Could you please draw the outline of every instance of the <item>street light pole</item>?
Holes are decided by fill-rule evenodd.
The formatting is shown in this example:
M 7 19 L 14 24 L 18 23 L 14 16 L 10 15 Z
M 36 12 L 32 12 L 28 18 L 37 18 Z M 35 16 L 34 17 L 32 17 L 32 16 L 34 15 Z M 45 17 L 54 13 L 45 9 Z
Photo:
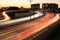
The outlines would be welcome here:
M 27 0 L 30 1 L 30 6 L 33 0 Z M 31 16 L 31 12 L 30 10 L 30 14 Z M 30 19 L 31 21 L 31 17 L 30 15 Z
M 28 0 L 30 1 L 30 5 L 33 0 Z

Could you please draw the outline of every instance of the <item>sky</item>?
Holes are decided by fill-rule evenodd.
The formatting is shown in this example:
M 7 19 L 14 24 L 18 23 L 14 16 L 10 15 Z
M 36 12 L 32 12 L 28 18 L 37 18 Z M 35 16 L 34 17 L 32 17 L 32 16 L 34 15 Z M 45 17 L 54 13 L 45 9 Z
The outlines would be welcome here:
M 16 6 L 20 7 L 23 6 L 25 8 L 30 8 L 31 7 L 30 4 L 30 0 L 0 0 L 0 7 L 4 7 L 11 6 Z M 60 0 L 32 0 L 31 4 L 40 3 L 40 4 L 44 3 L 57 3 L 59 6 L 60 8 L 60 2 L 59 4 Z M 40 5 L 40 6 L 41 6 L 42 5 Z

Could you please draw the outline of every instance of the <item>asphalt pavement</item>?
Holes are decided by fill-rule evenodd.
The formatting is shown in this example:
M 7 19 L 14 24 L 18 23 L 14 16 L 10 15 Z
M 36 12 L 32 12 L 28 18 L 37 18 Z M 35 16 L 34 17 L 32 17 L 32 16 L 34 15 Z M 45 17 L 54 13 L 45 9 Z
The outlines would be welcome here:
M 59 20 L 59 14 L 55 14 L 50 12 L 46 12 L 46 15 L 43 17 L 42 18 L 38 18 L 29 22 L 28 22 L 21 24 L 13 26 L 0 30 L 0 40 L 22 40 L 26 38 L 27 37 L 28 37 L 33 34 L 39 31 L 45 29 L 43 28 L 47 28 L 50 24 L 51 25 L 57 21 Z

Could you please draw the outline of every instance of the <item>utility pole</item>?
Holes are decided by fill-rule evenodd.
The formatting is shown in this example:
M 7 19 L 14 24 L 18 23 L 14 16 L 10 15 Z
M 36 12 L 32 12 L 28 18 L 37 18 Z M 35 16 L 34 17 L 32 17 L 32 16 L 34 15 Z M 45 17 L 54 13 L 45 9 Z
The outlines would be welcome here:
M 32 10 L 30 10 L 30 19 L 31 21 L 31 16 Z M 27 0 L 30 2 L 30 6 L 33 0 Z
M 27 0 L 31 2 L 29 3 L 32 4 L 30 3 L 34 0 Z

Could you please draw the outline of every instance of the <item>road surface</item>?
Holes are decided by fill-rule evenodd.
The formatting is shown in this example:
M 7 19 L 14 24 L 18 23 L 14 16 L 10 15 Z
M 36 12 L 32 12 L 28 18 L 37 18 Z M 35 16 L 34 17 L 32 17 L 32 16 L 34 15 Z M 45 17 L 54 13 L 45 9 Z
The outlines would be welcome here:
M 0 30 L 0 40 L 22 40 L 26 38 L 27 37 L 28 37 L 33 34 L 43 29 L 48 27 L 50 25 L 54 23 L 59 20 L 59 14 L 54 14 L 50 12 L 46 12 L 46 15 L 44 17 L 40 18 L 38 18 L 29 22 L 28 22 L 21 24 L 10 27 Z

